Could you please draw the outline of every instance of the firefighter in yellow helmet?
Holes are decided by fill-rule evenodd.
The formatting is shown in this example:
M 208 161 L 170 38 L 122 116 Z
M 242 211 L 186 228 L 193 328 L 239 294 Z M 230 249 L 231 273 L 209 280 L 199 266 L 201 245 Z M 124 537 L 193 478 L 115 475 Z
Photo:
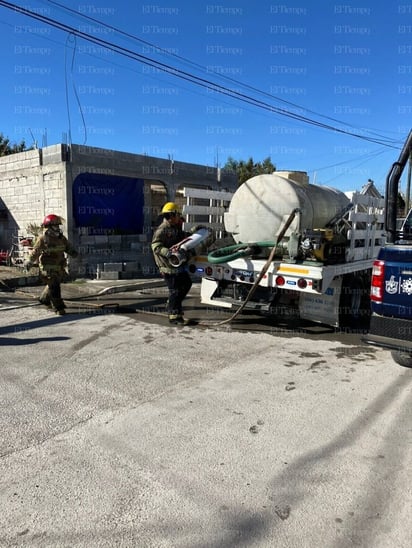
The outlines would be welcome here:
M 168 310 L 169 322 L 173 325 L 184 325 L 190 323 L 184 320 L 182 302 L 188 293 L 192 285 L 192 281 L 187 270 L 186 261 L 178 267 L 173 267 L 169 261 L 169 259 L 173 251 L 173 247 L 190 234 L 182 231 L 182 220 L 181 211 L 177 204 L 173 202 L 168 202 L 162 207 L 161 214 L 163 218 L 161 223 L 154 233 L 152 240 L 151 246 L 155 262 L 161 274 L 165 281 L 169 292 L 168 305 Z
M 75 257 L 79 256 L 77 252 L 62 232 L 60 226 L 63 222 L 60 216 L 53 214 L 48 214 L 43 221 L 42 226 L 45 230 L 44 234 L 40 235 L 37 239 L 25 267 L 29 270 L 33 264 L 38 262 L 40 271 L 40 275 L 46 285 L 39 299 L 46 307 L 52 309 L 59 315 L 65 314 L 65 305 L 61 295 L 61 283 L 66 273 L 66 254 Z

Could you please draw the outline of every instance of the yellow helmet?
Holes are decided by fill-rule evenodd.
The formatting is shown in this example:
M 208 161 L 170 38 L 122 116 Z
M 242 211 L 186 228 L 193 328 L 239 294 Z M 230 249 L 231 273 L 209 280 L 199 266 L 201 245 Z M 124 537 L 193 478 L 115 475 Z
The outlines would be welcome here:
M 161 211 L 162 214 L 168 213 L 170 214 L 174 213 L 176 214 L 180 214 L 180 209 L 178 205 L 176 203 L 172 202 L 167 202 L 163 207 Z

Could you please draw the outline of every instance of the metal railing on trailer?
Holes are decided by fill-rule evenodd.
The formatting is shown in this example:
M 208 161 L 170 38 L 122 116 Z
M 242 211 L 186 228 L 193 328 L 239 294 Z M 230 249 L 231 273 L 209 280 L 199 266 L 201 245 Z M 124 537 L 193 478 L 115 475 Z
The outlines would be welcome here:
M 233 195 L 231 192 L 185 187 L 183 191 L 186 203 L 183 207 L 183 214 L 186 219 L 183 229 L 188 230 L 197 224 L 205 225 L 213 231 L 216 239 L 221 239 L 227 236 L 224 226 L 224 214 L 227 210 Z

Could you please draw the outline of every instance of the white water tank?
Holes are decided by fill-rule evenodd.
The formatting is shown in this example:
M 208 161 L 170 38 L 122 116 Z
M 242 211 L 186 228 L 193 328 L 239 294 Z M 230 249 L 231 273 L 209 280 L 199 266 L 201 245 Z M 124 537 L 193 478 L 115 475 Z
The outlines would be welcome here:
M 335 215 L 343 210 L 349 204 L 349 199 L 343 192 L 329 187 L 310 184 L 306 172 L 292 172 L 280 171 L 272 174 L 264 174 L 253 177 L 241 185 L 234 194 L 230 203 L 228 211 L 224 215 L 224 221 L 226 232 L 231 233 L 236 243 L 242 243 L 275 240 L 292 211 L 296 208 L 301 209 L 301 215 L 296 216 L 285 236 L 287 237 L 291 232 L 302 232 L 306 229 L 323 228 Z

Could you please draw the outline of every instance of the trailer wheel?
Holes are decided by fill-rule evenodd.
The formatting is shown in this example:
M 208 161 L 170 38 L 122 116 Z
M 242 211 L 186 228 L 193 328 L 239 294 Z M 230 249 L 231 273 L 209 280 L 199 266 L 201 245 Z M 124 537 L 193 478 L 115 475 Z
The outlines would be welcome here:
M 393 359 L 398 365 L 409 368 L 412 368 L 412 353 L 397 351 L 392 351 L 391 354 Z
M 339 307 L 339 324 L 341 328 L 352 331 L 359 330 L 366 331 L 369 326 L 370 315 L 369 286 L 367 288 L 360 276 L 347 275 L 342 279 L 341 295 Z

